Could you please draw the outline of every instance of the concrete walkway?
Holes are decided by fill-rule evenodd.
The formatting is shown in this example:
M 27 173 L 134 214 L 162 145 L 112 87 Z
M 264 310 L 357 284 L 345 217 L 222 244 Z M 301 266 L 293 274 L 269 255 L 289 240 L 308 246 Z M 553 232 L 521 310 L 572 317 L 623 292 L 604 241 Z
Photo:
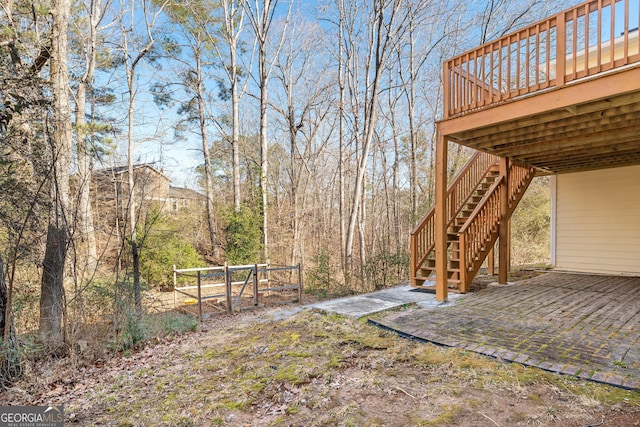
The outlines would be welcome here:
M 409 285 L 402 285 L 396 287 L 361 295 L 352 296 L 299 306 L 279 309 L 271 312 L 260 320 L 265 321 L 276 321 L 286 319 L 305 309 L 315 310 L 326 313 L 332 313 L 357 318 L 365 317 L 377 313 L 409 305 L 419 308 L 434 308 L 450 306 L 456 298 L 462 296 L 458 294 L 450 294 L 448 303 L 442 304 L 437 302 L 434 293 L 416 290 Z
M 550 273 L 508 286 L 494 287 L 466 295 L 455 303 L 437 310 L 425 308 L 391 314 L 374 323 L 417 339 L 465 349 L 504 360 L 630 389 L 640 389 L 640 277 L 619 277 L 573 274 Z
M 367 294 L 325 301 L 305 306 L 307 308 L 358 318 L 368 316 L 383 311 L 401 307 L 408 305 L 415 305 L 421 308 L 435 308 L 444 307 L 452 305 L 454 300 L 461 295 L 457 294 L 449 294 L 449 302 L 443 304 L 436 301 L 435 294 L 414 289 L 409 285 L 392 288 Z

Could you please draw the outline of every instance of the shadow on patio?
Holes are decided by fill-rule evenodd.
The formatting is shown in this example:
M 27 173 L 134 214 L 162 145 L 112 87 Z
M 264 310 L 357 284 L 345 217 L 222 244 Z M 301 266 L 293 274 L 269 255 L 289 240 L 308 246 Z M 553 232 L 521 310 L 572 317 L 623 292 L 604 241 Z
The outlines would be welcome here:
M 451 307 L 417 309 L 392 314 L 372 323 L 418 339 L 443 345 L 457 347 L 505 360 L 631 389 L 640 389 L 640 277 L 620 277 L 559 273 L 549 273 L 511 285 L 493 287 L 459 298 Z

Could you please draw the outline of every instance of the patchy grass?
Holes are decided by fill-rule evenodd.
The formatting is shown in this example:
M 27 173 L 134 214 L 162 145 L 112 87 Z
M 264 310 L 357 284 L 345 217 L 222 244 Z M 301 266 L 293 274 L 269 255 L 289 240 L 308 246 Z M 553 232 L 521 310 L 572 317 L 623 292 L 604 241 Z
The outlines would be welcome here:
M 338 316 L 305 311 L 285 321 L 249 321 L 235 315 L 209 327 L 209 331 L 179 337 L 89 373 L 80 373 L 77 381 L 48 399 L 66 404 L 65 414 L 79 425 L 219 425 L 286 426 L 291 425 L 362 426 L 523 425 L 583 425 L 607 419 L 614 425 L 632 425 L 640 419 L 640 394 L 512 364 L 507 364 L 469 352 L 410 341 L 362 322 Z

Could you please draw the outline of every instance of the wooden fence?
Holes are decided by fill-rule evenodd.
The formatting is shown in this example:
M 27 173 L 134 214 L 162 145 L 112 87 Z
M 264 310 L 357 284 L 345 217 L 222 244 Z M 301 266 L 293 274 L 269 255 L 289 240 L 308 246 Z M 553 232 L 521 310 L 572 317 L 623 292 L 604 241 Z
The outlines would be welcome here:
M 204 309 L 209 308 L 215 311 L 230 314 L 243 308 L 243 304 L 255 307 L 259 306 L 261 298 L 277 293 L 295 291 L 297 301 L 302 301 L 302 281 L 300 264 L 293 266 L 279 266 L 263 264 L 193 268 L 179 269 L 173 266 L 174 288 L 174 307 L 192 313 L 190 310 L 184 310 L 186 306 L 196 304 L 198 317 L 202 322 Z M 178 301 L 178 297 L 182 297 L 182 301 Z

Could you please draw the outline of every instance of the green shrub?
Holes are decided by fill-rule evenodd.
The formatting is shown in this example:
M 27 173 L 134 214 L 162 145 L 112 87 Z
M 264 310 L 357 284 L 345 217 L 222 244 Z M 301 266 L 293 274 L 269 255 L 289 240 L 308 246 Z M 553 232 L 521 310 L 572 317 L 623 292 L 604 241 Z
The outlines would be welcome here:
M 144 231 L 139 238 L 141 275 L 152 287 L 158 287 L 162 289 L 173 289 L 173 264 L 183 269 L 203 266 L 203 260 L 194 247 L 180 233 L 175 223 L 170 219 L 159 214 L 145 223 Z
M 322 298 L 344 296 L 354 293 L 342 283 L 337 280 L 337 275 L 333 267 L 330 251 L 326 248 L 321 248 L 312 258 L 310 267 L 306 268 L 305 281 L 305 292 L 315 295 Z
M 242 207 L 239 212 L 228 212 L 225 216 L 226 225 L 224 229 L 226 244 L 225 250 L 227 262 L 232 265 L 240 265 L 254 263 L 259 259 L 262 246 L 261 242 L 262 234 L 261 228 L 262 220 L 258 213 L 246 207 Z
M 364 270 L 365 275 L 364 282 L 369 283 L 373 285 L 374 290 L 384 289 L 390 286 L 396 285 L 402 280 L 408 278 L 409 264 L 409 260 L 410 256 L 408 252 L 400 251 L 395 253 L 384 252 L 370 257 L 365 265 Z
M 550 186 L 549 177 L 537 177 L 533 181 L 518 206 L 511 219 L 511 251 L 512 263 L 515 265 L 548 263 L 550 252 L 550 225 L 551 221 L 550 212 Z

